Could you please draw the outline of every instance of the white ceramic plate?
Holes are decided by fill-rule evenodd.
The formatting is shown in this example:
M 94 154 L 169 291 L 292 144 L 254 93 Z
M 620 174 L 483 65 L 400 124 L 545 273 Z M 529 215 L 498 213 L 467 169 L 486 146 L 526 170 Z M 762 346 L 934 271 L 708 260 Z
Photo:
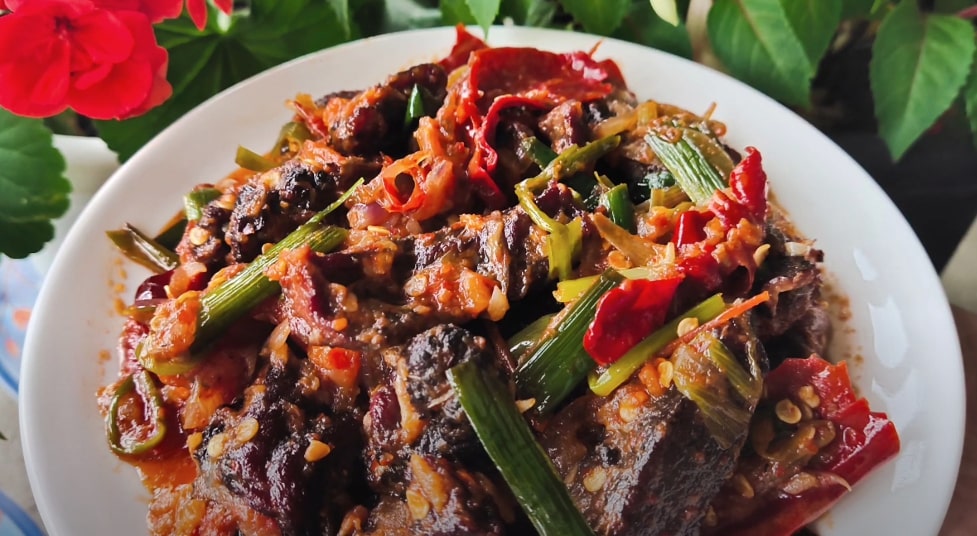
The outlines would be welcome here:
M 964 396 L 960 350 L 949 308 L 933 268 L 908 224 L 869 176 L 857 164 L 818 131 L 779 104 L 743 84 L 694 63 L 636 45 L 605 39 L 596 56 L 617 59 L 629 84 L 638 94 L 703 112 L 714 100 L 719 106 L 716 116 L 729 124 L 728 141 L 737 149 L 752 144 L 760 149 L 776 195 L 802 231 L 816 238 L 842 291 L 850 297 L 855 349 L 864 357 L 864 365 L 854 367 L 857 386 L 877 410 L 887 411 L 904 441 L 900 456 L 866 479 L 820 525 L 823 534 L 937 534 L 957 475 L 962 443 Z M 216 180 L 232 169 L 236 146 L 268 147 L 290 115 L 283 103 L 300 91 L 316 95 L 374 85 L 396 70 L 445 55 L 454 41 L 454 29 L 442 28 L 373 38 L 330 49 L 281 66 L 229 89 L 185 116 L 141 150 L 108 181 L 81 216 L 58 255 L 40 295 L 27 337 L 21 396 L 21 423 L 27 468 L 39 508 L 50 534 L 144 534 L 147 496 L 132 469 L 117 460 L 108 450 L 94 396 L 97 388 L 115 376 L 115 362 L 100 362 L 99 353 L 113 349 L 123 321 L 115 312 L 110 282 L 119 282 L 118 255 L 112 251 L 103 231 L 130 222 L 143 229 L 157 229 L 180 207 L 182 195 L 195 183 Z M 599 39 L 588 35 L 519 28 L 494 28 L 489 41 L 495 45 L 527 45 L 559 51 L 590 50 Z M 137 267 L 127 266 L 129 291 L 147 274 Z

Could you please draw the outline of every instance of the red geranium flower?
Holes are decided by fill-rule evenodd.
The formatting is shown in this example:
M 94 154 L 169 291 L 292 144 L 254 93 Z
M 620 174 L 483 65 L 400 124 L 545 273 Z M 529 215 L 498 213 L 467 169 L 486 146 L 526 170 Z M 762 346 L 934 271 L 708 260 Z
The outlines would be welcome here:
M 183 0 L 94 0 L 97 6 L 106 9 L 114 11 L 135 11 L 143 13 L 149 18 L 151 23 L 156 23 L 164 20 L 178 17 L 182 11 L 183 7 Z
M 7 0 L 7 5 L 15 12 L 0 19 L 0 50 L 15 51 L 0 55 L 0 106 L 20 115 L 38 117 L 54 115 L 70 107 L 79 113 L 97 119 L 122 119 L 138 115 L 166 100 L 173 91 L 166 80 L 167 52 L 156 43 L 150 19 L 138 11 L 111 11 L 89 0 Z

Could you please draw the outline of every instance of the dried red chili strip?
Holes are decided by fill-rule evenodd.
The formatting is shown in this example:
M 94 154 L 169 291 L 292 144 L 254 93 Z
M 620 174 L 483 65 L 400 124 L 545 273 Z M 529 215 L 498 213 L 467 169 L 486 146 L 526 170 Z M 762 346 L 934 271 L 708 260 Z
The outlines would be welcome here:
M 663 325 L 676 290 L 683 277 L 674 277 L 660 280 L 627 280 L 603 296 L 597 305 L 595 316 L 584 336 L 583 345 L 594 361 L 601 365 L 608 365 L 614 362 L 649 334 Z

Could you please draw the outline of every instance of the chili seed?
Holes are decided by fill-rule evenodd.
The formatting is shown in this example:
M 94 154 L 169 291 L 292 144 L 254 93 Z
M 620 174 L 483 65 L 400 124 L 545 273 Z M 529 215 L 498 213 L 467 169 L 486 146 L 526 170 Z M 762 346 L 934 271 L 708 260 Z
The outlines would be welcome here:
M 189 232 L 188 236 L 189 240 L 192 244 L 196 246 L 200 246 L 204 244 L 209 240 L 210 236 L 209 232 L 205 229 L 200 227 L 193 227 Z
M 240 443 L 246 443 L 255 437 L 259 429 L 259 422 L 253 417 L 250 416 L 243 419 L 237 426 L 235 433 L 235 439 Z
M 310 463 L 318 461 L 330 454 L 331 448 L 329 445 L 318 440 L 313 439 L 310 442 L 304 454 L 305 460 Z
M 212 458 L 220 458 L 224 452 L 227 438 L 226 433 L 219 433 L 210 438 L 207 447 L 207 454 Z
M 790 399 L 782 399 L 775 405 L 775 413 L 780 420 L 788 424 L 796 424 L 801 421 L 802 415 L 801 411 Z
M 757 267 L 761 266 L 767 257 L 769 253 L 771 247 L 769 243 L 764 243 L 759 246 L 753 253 L 753 259 Z
M 818 485 L 818 480 L 815 476 L 805 472 L 796 473 L 784 486 L 783 491 L 792 495 L 798 495 Z
M 406 493 L 406 498 L 409 510 L 413 519 L 418 520 L 426 517 L 430 509 L 430 503 L 425 499 L 421 493 L 413 489 L 408 489 Z
M 524 413 L 536 405 L 536 398 L 530 398 L 528 399 L 520 400 L 516 400 L 515 403 L 517 408 L 520 413 Z
M 804 385 L 797 391 L 798 398 L 806 405 L 813 409 L 818 408 L 821 402 L 820 398 L 816 393 L 812 385 Z
M 731 479 L 731 483 L 738 493 L 745 498 L 752 498 L 756 495 L 753 487 L 744 475 L 738 473 Z
M 607 479 L 606 471 L 601 467 L 595 467 L 584 477 L 583 482 L 584 488 L 589 492 L 594 493 L 602 489 Z
M 680 321 L 677 327 L 677 333 L 678 337 L 682 337 L 698 327 L 699 323 L 698 319 L 694 317 L 687 317 Z

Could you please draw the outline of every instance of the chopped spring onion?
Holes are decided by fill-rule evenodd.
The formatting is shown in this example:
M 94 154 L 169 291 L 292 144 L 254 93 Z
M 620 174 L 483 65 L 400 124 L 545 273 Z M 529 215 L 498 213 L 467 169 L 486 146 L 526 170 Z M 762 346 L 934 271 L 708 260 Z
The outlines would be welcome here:
M 580 297 L 601 275 L 595 275 L 558 282 L 556 289 L 553 294 L 555 299 L 561 303 L 568 303 Z M 653 279 L 658 276 L 651 267 L 638 267 L 621 270 L 618 272 L 627 279 Z
M 277 165 L 271 160 L 242 146 L 239 146 L 236 153 L 235 162 L 240 167 L 251 171 L 260 172 L 268 171 Z
M 125 224 L 125 228 L 106 232 L 107 236 L 120 251 L 129 259 L 150 269 L 157 273 L 161 273 L 176 268 L 179 263 L 179 258 L 175 252 L 163 246 L 153 239 L 129 224 Z
M 153 449 L 161 443 L 167 432 L 164 405 L 159 388 L 150 373 L 144 370 L 128 375 L 119 383 L 112 397 L 106 420 L 107 434 L 108 441 L 111 449 L 118 454 L 132 456 L 143 454 Z M 151 421 L 153 426 L 151 435 L 141 440 L 133 441 L 124 434 L 120 426 L 120 405 L 124 396 L 134 392 L 139 395 L 144 405 L 143 413 L 147 421 Z
M 265 270 L 278 259 L 281 252 L 307 244 L 314 251 L 327 252 L 341 245 L 348 235 L 348 230 L 321 224 L 324 218 L 344 203 L 363 182 L 361 178 L 338 199 L 250 263 L 241 273 L 217 286 L 202 296 L 194 341 L 188 354 L 173 358 L 159 359 L 140 345 L 135 354 L 144 368 L 161 375 L 168 376 L 184 373 L 196 368 L 203 356 L 202 351 L 238 319 L 266 299 L 280 290 L 280 284 L 265 277 Z
M 575 506 L 566 487 L 549 457 L 536 440 L 512 399 L 507 387 L 494 372 L 480 368 L 477 363 L 470 361 L 454 367 L 448 371 L 447 376 L 480 441 L 534 527 L 542 536 L 569 536 L 593 534 L 579 510 Z
M 420 86 L 415 83 L 408 98 L 407 109 L 405 115 L 404 123 L 405 127 L 410 127 L 426 114 L 423 91 L 425 90 Z
M 540 317 L 512 336 L 507 342 L 510 354 L 516 362 L 522 362 L 521 358 L 541 340 L 542 336 L 555 314 L 548 314 Z M 595 281 L 597 276 L 593 276 Z
M 628 188 L 626 184 L 620 184 L 613 187 L 605 193 L 602 200 L 602 204 L 607 208 L 610 218 L 615 224 L 632 233 L 636 232 L 635 211 L 628 192 Z
M 552 162 L 558 155 L 552 148 L 545 144 L 534 136 L 524 139 L 521 143 L 519 148 L 521 153 L 528 155 L 540 168 L 544 168 Z
M 296 150 L 299 143 L 314 137 L 304 123 L 292 121 L 287 123 L 281 128 L 278 139 L 275 144 L 275 147 L 279 153 Z
M 745 371 L 727 347 L 710 332 L 700 332 L 693 340 L 678 347 L 673 355 L 674 374 L 673 379 L 676 389 L 698 406 L 706 426 L 721 447 L 727 448 L 746 436 L 752 416 L 762 390 L 762 378 L 755 352 L 747 351 L 747 357 L 750 361 L 750 372 Z M 718 383 L 724 379 L 732 388 L 732 392 Z
M 655 132 L 650 133 L 644 138 L 665 166 L 672 174 L 685 193 L 698 205 L 702 205 L 711 199 L 715 191 L 725 187 L 729 170 L 717 169 L 709 158 L 718 161 L 719 157 L 715 156 L 715 150 L 706 143 L 719 147 L 711 138 L 691 129 L 680 129 L 683 134 L 676 142 L 669 141 Z M 703 144 L 704 149 L 698 145 Z
M 569 305 L 561 314 L 555 326 L 545 331 L 539 343 L 531 351 L 528 357 L 516 371 L 515 380 L 519 397 L 536 399 L 534 411 L 545 412 L 562 402 L 595 366 L 594 361 L 582 346 L 584 335 L 594 318 L 597 304 L 602 296 L 623 281 L 624 277 L 618 271 L 608 270 L 595 281 L 580 298 Z
M 191 221 L 198 221 L 202 217 L 203 211 L 207 204 L 221 196 L 221 192 L 215 188 L 202 188 L 187 193 L 184 197 L 184 208 L 187 219 Z
M 657 330 L 633 347 L 618 360 L 600 374 L 593 373 L 589 376 L 588 381 L 591 391 L 601 396 L 607 396 L 619 386 L 624 383 L 648 360 L 661 351 L 678 336 L 677 331 L 679 323 L 686 318 L 696 318 L 700 323 L 704 323 L 721 314 L 726 306 L 721 294 L 717 294 L 702 302 Z
M 184 235 L 188 221 L 187 220 L 184 213 L 181 212 L 168 222 L 160 233 L 153 238 L 161 246 L 174 251 Z
M 579 253 L 582 228 L 582 224 L 579 220 L 566 224 L 560 223 L 546 214 L 535 203 L 534 192 L 546 186 L 550 180 L 559 180 L 573 175 L 582 171 L 602 156 L 617 147 L 620 141 L 620 137 L 613 136 L 597 140 L 581 147 L 571 146 L 549 163 L 536 177 L 524 180 L 515 186 L 515 192 L 521 206 L 527 213 L 534 223 L 548 232 L 547 243 L 550 277 L 562 280 L 569 278 L 572 271 L 573 256 Z

